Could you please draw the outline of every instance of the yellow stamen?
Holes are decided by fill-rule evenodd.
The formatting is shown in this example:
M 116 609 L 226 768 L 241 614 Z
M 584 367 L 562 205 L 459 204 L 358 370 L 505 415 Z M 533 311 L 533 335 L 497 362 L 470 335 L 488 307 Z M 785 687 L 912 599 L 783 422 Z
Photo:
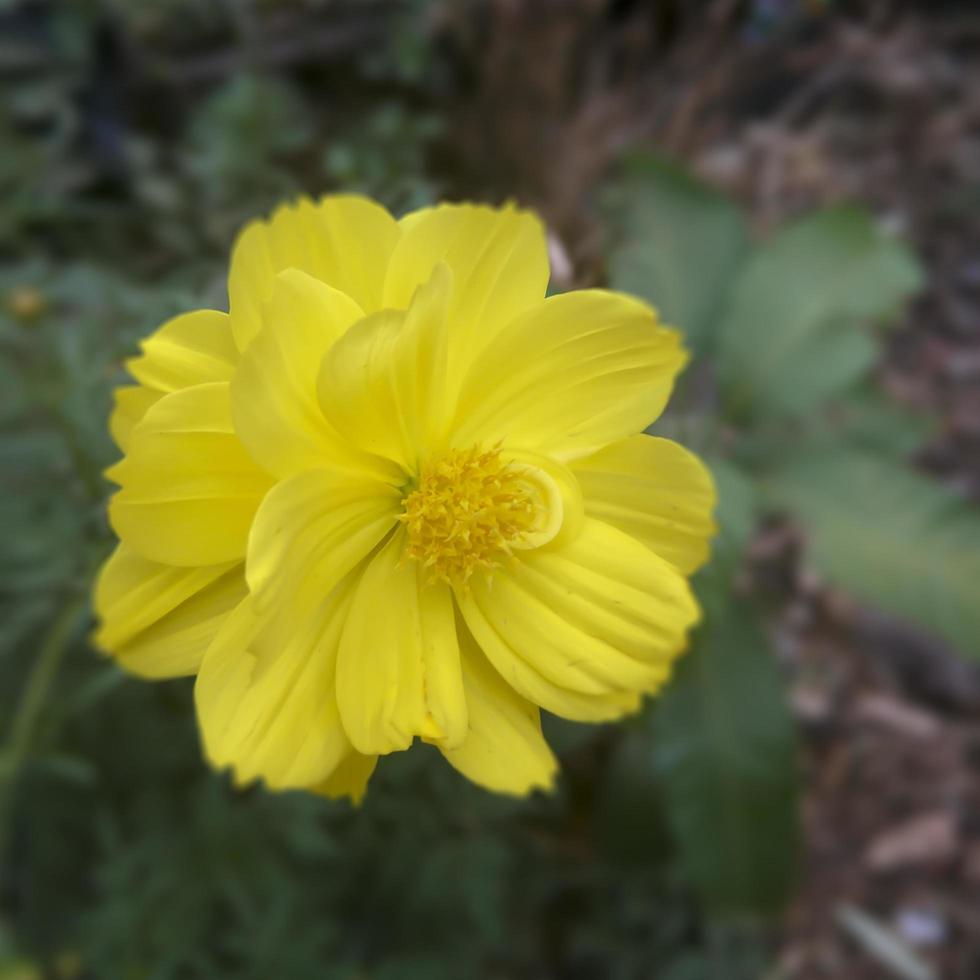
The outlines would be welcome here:
M 407 527 L 407 555 L 420 562 L 428 572 L 430 581 L 443 581 L 463 587 L 477 570 L 489 570 L 502 564 L 515 548 L 522 548 L 542 530 L 542 521 L 547 521 L 542 495 L 529 479 L 528 469 L 503 461 L 499 448 L 483 452 L 475 449 L 453 450 L 423 469 L 416 489 L 404 499 L 404 512 L 399 518 Z

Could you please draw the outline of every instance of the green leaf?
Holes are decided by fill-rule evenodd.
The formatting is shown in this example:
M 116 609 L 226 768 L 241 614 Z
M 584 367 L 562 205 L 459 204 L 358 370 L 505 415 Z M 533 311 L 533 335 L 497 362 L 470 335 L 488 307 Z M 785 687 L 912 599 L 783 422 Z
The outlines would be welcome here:
M 865 451 L 842 448 L 790 458 L 767 477 L 764 490 L 770 502 L 791 512 L 801 521 L 807 536 L 809 559 L 822 574 L 865 601 L 901 618 L 915 622 L 942 636 L 965 653 L 980 657 L 980 515 L 957 497 L 935 483 L 895 463 Z
M 777 666 L 751 608 L 728 593 L 726 581 L 713 569 L 700 578 L 705 620 L 689 653 L 684 656 L 655 713 L 656 763 L 663 777 L 670 824 L 678 842 L 685 871 L 708 905 L 721 912 L 771 912 L 781 907 L 794 880 L 797 836 L 797 771 L 794 730 Z
M 784 229 L 758 250 L 742 270 L 718 331 L 718 371 L 730 410 L 741 415 L 792 417 L 808 413 L 829 397 L 847 388 L 870 369 L 877 347 L 862 327 L 894 314 L 903 300 L 920 286 L 922 277 L 917 261 L 903 245 L 881 234 L 867 214 L 852 208 L 836 208 L 811 215 Z
M 836 424 L 836 431 L 831 436 L 889 456 L 906 457 L 920 449 L 937 427 L 936 418 L 929 414 L 915 411 L 890 399 L 882 393 L 868 387 L 856 391 L 836 406 L 832 422 Z
M 780 424 L 754 426 L 740 431 L 736 449 L 740 463 L 762 472 L 770 465 L 799 455 L 803 449 L 809 454 L 835 450 L 842 445 L 858 447 L 895 459 L 906 459 L 921 449 L 937 431 L 938 423 L 934 413 L 912 409 L 895 401 L 867 382 L 803 418 L 785 420 Z
M 755 528 L 758 514 L 757 492 L 751 477 L 732 461 L 722 457 L 709 455 L 703 458 L 715 481 L 718 499 L 715 518 L 719 531 L 712 544 L 712 574 L 721 567 L 730 572 L 738 562 Z
M 649 732 L 639 727 L 621 734 L 603 767 L 599 792 L 595 796 L 596 837 L 602 854 L 614 863 L 632 868 L 659 864 L 671 854 L 671 840 L 665 820 L 663 801 L 663 787 L 651 762 L 651 738 Z
M 621 181 L 607 192 L 606 205 L 614 242 L 608 258 L 611 286 L 646 298 L 658 309 L 663 320 L 681 329 L 690 347 L 699 352 L 709 347 L 711 327 L 738 266 L 749 247 L 745 221 L 738 207 L 724 196 L 667 163 L 645 154 L 630 159 Z

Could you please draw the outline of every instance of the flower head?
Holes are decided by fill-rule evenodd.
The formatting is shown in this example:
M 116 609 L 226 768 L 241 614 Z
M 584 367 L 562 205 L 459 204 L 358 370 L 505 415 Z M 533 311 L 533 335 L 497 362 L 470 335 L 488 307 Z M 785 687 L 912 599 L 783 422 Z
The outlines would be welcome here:
M 685 357 L 676 332 L 659 324 L 653 310 L 631 297 L 597 289 L 545 297 L 549 270 L 543 233 L 535 217 L 510 207 L 438 206 L 396 220 L 368 199 L 343 196 L 288 205 L 243 230 L 233 252 L 229 280 L 230 314 L 200 309 L 160 326 L 127 366 L 137 384 L 119 389 L 110 428 L 125 456 L 108 473 L 119 486 L 108 511 L 120 544 L 101 572 L 96 591 L 99 644 L 135 674 L 152 678 L 196 674 L 195 701 L 207 756 L 244 783 L 261 778 L 271 786 L 360 797 L 379 755 L 408 748 L 417 737 L 434 744 L 457 770 L 490 789 L 520 794 L 552 784 L 557 764 L 541 733 L 539 708 L 579 721 L 621 717 L 662 686 L 699 613 L 685 578 L 706 558 L 714 492 L 699 460 L 673 442 L 640 433 L 661 412 Z

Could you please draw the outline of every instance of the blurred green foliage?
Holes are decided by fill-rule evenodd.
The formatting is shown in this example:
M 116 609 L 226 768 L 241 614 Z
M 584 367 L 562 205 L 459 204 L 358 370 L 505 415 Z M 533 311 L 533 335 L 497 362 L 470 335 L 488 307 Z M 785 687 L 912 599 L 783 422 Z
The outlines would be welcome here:
M 432 161 L 450 135 L 440 105 L 425 3 L 377 4 L 370 14 L 384 43 L 355 43 L 333 63 L 291 71 L 258 63 L 252 5 L 197 5 L 177 0 L 128 5 L 0 5 L 0 146 L 0 561 L 0 978 L 344 978 L 572 977 L 755 980 L 766 968 L 766 914 L 778 909 L 792 887 L 795 863 L 797 770 L 793 727 L 761 607 L 739 595 L 733 581 L 759 516 L 782 511 L 802 519 L 816 568 L 871 603 L 914 619 L 975 654 L 978 519 L 903 462 L 926 431 L 871 384 L 878 328 L 920 284 L 914 259 L 857 210 L 814 215 L 754 246 L 738 207 L 660 160 L 637 156 L 610 183 L 606 200 L 611 284 L 647 296 L 683 328 L 697 356 L 671 415 L 658 427 L 709 456 L 721 489 L 721 532 L 712 564 L 697 580 L 707 619 L 668 693 L 640 717 L 620 726 L 589 728 L 546 719 L 565 771 L 557 794 L 519 802 L 493 797 L 463 782 L 426 747 L 385 760 L 361 809 L 298 795 L 235 790 L 201 763 L 187 682 L 147 684 L 129 679 L 87 647 L 87 596 L 94 568 L 109 549 L 101 470 L 114 459 L 105 424 L 122 358 L 165 317 L 193 307 L 223 305 L 223 263 L 240 223 L 293 193 L 361 189 L 400 211 L 439 197 L 446 177 Z M 338 29 L 360 30 L 364 6 L 308 2 L 264 5 L 298 16 L 330 6 Z M 229 48 L 209 61 L 193 49 L 196 36 Z
M 690 653 L 653 714 L 656 739 L 650 752 L 660 763 L 668 812 L 690 878 L 710 905 L 734 911 L 778 905 L 792 888 L 795 786 L 794 736 L 773 653 L 767 650 L 762 609 L 738 592 L 737 573 L 752 529 L 764 515 L 789 515 L 804 531 L 808 561 L 824 578 L 886 612 L 931 631 L 968 656 L 980 656 L 980 625 L 974 585 L 980 578 L 980 515 L 946 489 L 913 470 L 907 461 L 928 435 L 929 422 L 893 403 L 873 383 L 881 333 L 923 283 L 919 266 L 907 247 L 878 229 L 870 215 L 856 208 L 832 208 L 806 216 L 750 248 L 744 218 L 730 201 L 658 159 L 640 155 L 628 162 L 606 197 L 612 240 L 609 261 L 611 283 L 644 294 L 669 322 L 694 325 L 689 341 L 697 356 L 673 412 L 657 429 L 681 433 L 707 456 L 719 484 L 721 532 L 712 563 L 695 581 L 707 617 Z

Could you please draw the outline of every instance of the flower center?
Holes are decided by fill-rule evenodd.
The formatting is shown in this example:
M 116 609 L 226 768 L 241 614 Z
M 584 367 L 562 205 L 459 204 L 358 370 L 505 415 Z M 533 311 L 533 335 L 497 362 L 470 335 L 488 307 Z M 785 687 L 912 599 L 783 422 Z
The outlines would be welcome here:
M 560 490 L 542 470 L 502 459 L 500 449 L 481 452 L 476 449 L 452 450 L 423 469 L 417 487 L 404 499 L 404 511 L 400 518 L 407 528 L 407 554 L 428 569 L 431 581 L 443 581 L 463 587 L 475 572 L 498 567 L 516 549 L 534 548 L 553 538 L 562 522 L 562 504 Z

